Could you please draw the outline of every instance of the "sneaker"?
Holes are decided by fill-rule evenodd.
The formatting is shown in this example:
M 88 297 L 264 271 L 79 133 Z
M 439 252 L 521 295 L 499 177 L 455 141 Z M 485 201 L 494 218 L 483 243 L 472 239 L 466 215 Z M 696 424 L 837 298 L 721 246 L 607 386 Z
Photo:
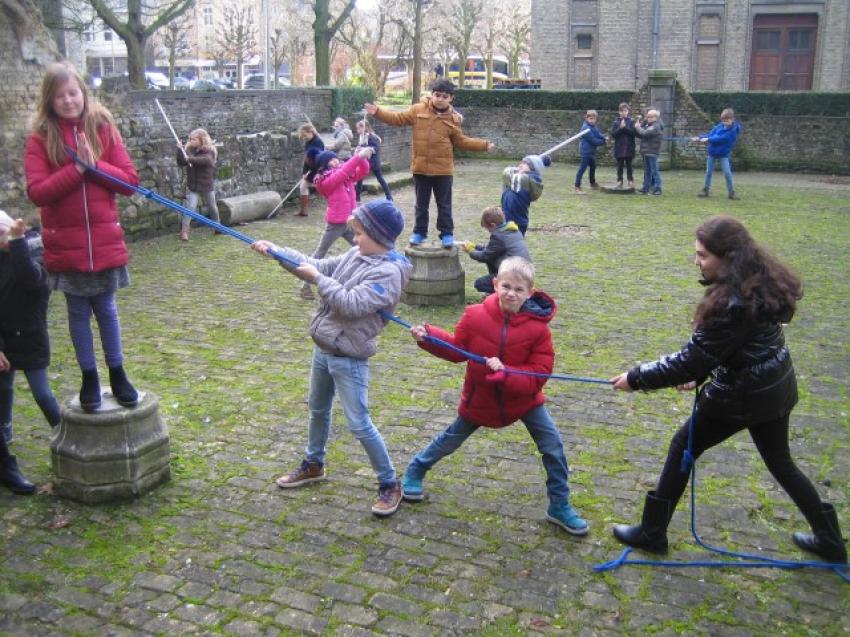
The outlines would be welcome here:
M 547 512 L 546 519 L 556 525 L 562 528 L 572 535 L 582 536 L 587 534 L 589 530 L 589 526 L 587 522 L 581 518 L 575 509 L 570 504 L 550 504 Z
M 380 485 L 378 493 L 378 498 L 372 506 L 371 510 L 373 514 L 382 517 L 391 516 L 398 508 L 402 498 L 402 487 L 400 481 L 396 480 L 393 483 L 385 485 Z
M 295 469 L 288 474 L 280 477 L 276 480 L 276 484 L 281 488 L 292 488 L 301 486 L 308 483 L 325 479 L 326 476 L 323 463 L 315 462 L 304 460 L 299 467 Z
M 632 181 L 628 181 L 628 188 L 633 189 L 634 187 L 634 182 Z
M 620 180 L 616 182 L 616 184 L 615 188 L 618 189 L 622 189 L 623 187 L 623 182 L 624 181 Z
M 441 237 L 441 241 L 442 247 L 448 249 L 452 248 L 454 244 L 454 239 L 452 234 L 446 234 Z
M 421 245 L 425 240 L 427 236 L 414 232 L 409 239 L 409 244 L 414 246 Z
M 660 189 L 656 189 L 652 191 L 651 194 L 656 196 L 660 196 L 662 195 L 662 191 Z
M 697 197 L 702 198 L 706 198 L 710 196 L 709 194 L 709 190 L 708 189 L 704 187 L 704 188 L 700 190 L 697 194 Z
M 638 193 L 645 195 L 649 194 L 649 191 L 646 189 L 642 188 L 637 190 Z
M 728 198 L 731 200 L 738 200 L 739 198 L 734 191 L 730 192 L 729 191 Z
M 580 195 L 587 194 L 582 191 L 581 187 L 577 186 L 574 189 L 575 194 L 582 194 Z
M 11 421 L 8 423 L 0 424 L 0 434 L 4 438 L 6 445 L 11 444 L 14 440 L 14 433 Z
M 594 190 L 598 190 L 599 188 L 599 187 L 598 183 L 594 182 L 592 183 L 590 183 L 590 188 Z
M 402 478 L 402 496 L 404 500 L 415 502 L 422 501 L 424 498 L 424 493 L 423 478 L 413 478 L 407 471 Z

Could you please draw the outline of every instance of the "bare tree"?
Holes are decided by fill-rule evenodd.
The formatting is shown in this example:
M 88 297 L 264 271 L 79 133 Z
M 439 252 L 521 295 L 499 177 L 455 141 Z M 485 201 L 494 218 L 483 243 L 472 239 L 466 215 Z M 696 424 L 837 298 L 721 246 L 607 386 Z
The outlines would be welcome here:
M 500 40 L 500 44 L 508 59 L 509 77 L 520 77 L 519 60 L 522 54 L 529 51 L 530 36 L 531 32 L 529 9 L 514 5 L 509 14 L 503 14 L 504 24 Z
M 145 47 L 149 37 L 161 28 L 184 14 L 193 4 L 195 0 L 122 0 L 86 0 L 94 10 L 98 17 L 122 39 L 126 47 L 129 82 L 132 87 L 138 89 L 145 89 Z M 126 7 L 126 21 L 121 21 L 120 15 L 124 14 L 123 7 Z
M 460 88 L 464 87 L 466 64 L 472 45 L 473 37 L 478 20 L 482 13 L 483 9 L 481 0 L 451 0 L 444 9 L 447 16 L 447 30 L 445 38 L 457 55 L 459 69 L 458 78 L 458 84 Z
M 503 4 L 494 0 L 485 0 L 487 4 L 483 6 L 483 18 L 478 25 L 479 29 L 479 37 L 486 70 L 486 83 L 485 88 L 489 89 L 493 89 L 493 62 L 497 43 L 502 34 L 503 26 L 503 21 L 500 14 Z
M 253 14 L 253 6 L 242 4 L 237 5 L 225 5 L 223 9 L 223 17 L 216 29 L 216 47 L 227 53 L 227 57 L 235 62 L 237 70 L 237 88 L 243 88 L 243 65 L 246 60 L 256 53 L 256 41 Z
M 169 68 L 169 88 L 173 90 L 175 72 L 176 58 L 186 54 L 192 49 L 188 39 L 190 26 L 190 20 L 184 15 L 165 26 L 158 34 L 161 47 L 167 53 Z
M 349 17 L 355 6 L 356 0 L 342 0 L 344 4 L 339 14 L 335 18 L 331 12 L 331 0 L 312 0 L 311 4 L 313 8 L 315 18 L 313 24 L 313 29 L 316 71 L 316 85 L 328 85 L 330 81 L 330 53 L 331 41 Z

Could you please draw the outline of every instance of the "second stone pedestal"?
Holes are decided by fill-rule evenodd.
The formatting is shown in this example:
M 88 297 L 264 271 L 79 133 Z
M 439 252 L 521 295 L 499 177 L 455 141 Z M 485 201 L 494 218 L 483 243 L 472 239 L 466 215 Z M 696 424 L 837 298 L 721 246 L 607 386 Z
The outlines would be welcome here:
M 413 265 L 413 270 L 409 281 L 402 295 L 402 302 L 411 305 L 442 305 L 463 304 L 465 300 L 465 275 L 461 266 L 456 245 L 448 249 L 434 244 L 424 244 L 417 246 L 408 246 L 405 250 L 405 254 Z

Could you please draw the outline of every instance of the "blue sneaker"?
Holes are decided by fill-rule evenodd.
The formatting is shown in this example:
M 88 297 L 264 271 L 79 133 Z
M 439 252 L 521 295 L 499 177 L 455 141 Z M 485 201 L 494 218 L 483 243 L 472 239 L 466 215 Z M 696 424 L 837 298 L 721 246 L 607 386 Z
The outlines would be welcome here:
M 417 502 L 424 499 L 424 495 L 423 478 L 413 478 L 406 472 L 402 478 L 402 496 L 404 500 Z
M 562 528 L 572 535 L 582 536 L 587 534 L 589 530 L 589 526 L 587 522 L 581 518 L 575 509 L 570 504 L 550 504 L 547 512 L 546 519 L 554 524 Z
M 409 239 L 409 244 L 414 246 L 422 244 L 425 240 L 427 236 L 414 232 Z
M 441 241 L 442 247 L 448 249 L 452 248 L 454 244 L 454 239 L 452 234 L 446 234 L 441 237 Z

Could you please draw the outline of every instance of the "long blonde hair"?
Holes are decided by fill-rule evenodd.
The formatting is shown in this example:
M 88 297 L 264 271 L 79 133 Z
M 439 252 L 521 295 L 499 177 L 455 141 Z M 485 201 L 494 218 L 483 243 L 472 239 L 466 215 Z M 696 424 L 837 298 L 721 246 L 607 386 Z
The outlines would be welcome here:
M 57 90 L 70 80 L 76 81 L 83 96 L 83 108 L 80 127 L 84 133 L 92 150 L 94 160 L 98 159 L 103 151 L 97 131 L 104 125 L 109 127 L 111 137 L 117 133 L 113 117 L 109 111 L 89 94 L 86 84 L 74 66 L 67 62 L 59 62 L 49 66 L 42 81 L 41 93 L 31 131 L 44 139 L 50 163 L 57 166 L 63 164 L 66 157 L 63 138 L 58 123 L 59 116 L 53 111 L 52 102 Z
M 214 141 L 206 130 L 202 128 L 199 128 L 192 131 L 189 136 L 190 138 L 196 134 L 200 139 L 201 144 L 198 148 L 199 151 L 204 151 L 211 152 L 214 160 L 217 160 L 217 150 Z M 184 149 L 188 152 L 190 147 L 189 142 L 187 142 Z

